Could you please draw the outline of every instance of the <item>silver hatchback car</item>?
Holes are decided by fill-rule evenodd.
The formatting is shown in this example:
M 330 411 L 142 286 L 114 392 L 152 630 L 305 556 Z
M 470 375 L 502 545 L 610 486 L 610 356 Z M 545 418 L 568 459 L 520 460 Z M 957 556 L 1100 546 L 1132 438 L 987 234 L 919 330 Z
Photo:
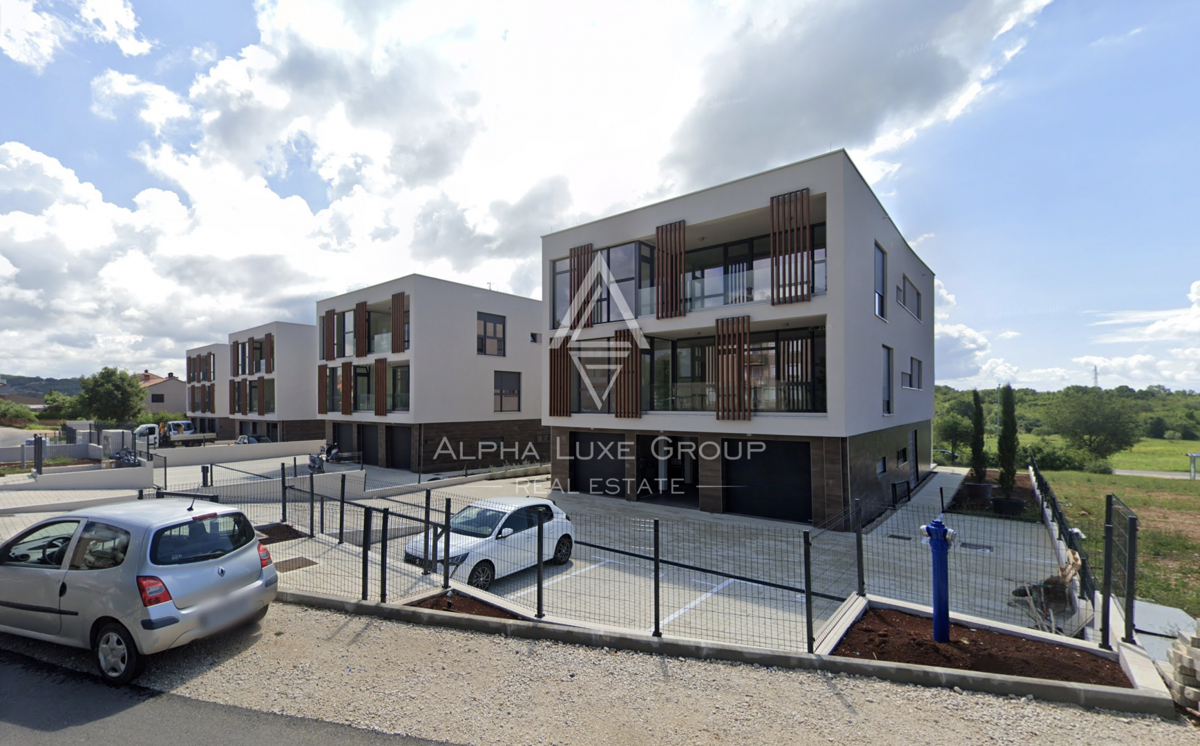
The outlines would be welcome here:
M 0 546 L 0 631 L 92 650 L 103 679 L 110 684 L 127 684 L 141 672 L 146 656 L 176 647 L 245 621 L 261 619 L 276 596 L 278 577 L 267 548 L 260 544 L 251 522 L 236 508 L 178 498 L 113 504 L 66 513 L 41 521 Z

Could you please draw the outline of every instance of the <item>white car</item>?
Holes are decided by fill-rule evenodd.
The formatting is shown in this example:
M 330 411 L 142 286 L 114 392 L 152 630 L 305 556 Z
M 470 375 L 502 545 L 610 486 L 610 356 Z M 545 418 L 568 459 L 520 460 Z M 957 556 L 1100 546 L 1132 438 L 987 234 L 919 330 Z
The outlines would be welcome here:
M 540 519 L 543 526 L 542 556 L 545 563 L 564 564 L 569 561 L 573 548 L 574 528 L 568 516 L 548 499 L 515 497 L 489 499 L 474 503 L 452 516 L 450 523 L 449 563 L 455 572 L 461 567 L 468 568 L 466 583 L 485 591 L 494 580 L 537 565 L 537 527 Z M 407 542 L 404 559 L 406 563 L 434 569 L 440 565 L 445 538 L 442 530 L 435 528 Z M 426 534 L 429 540 L 429 554 L 426 558 Z

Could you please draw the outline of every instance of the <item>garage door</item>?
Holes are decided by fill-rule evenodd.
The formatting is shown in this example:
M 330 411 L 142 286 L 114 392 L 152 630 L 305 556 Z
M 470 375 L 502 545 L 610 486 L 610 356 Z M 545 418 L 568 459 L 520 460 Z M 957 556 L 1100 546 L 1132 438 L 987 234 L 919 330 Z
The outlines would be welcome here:
M 389 468 L 410 470 L 411 466 L 411 428 L 407 426 L 387 426 L 387 438 L 389 453 Z
M 624 498 L 625 463 L 618 457 L 618 448 L 624 436 L 604 433 L 581 433 L 571 433 L 572 476 L 571 489 L 583 493 Z
M 379 448 L 378 437 L 379 429 L 377 425 L 359 425 L 359 441 L 363 464 L 379 466 Z
M 803 522 L 812 522 L 812 506 L 810 446 L 805 442 L 771 441 L 752 441 L 725 439 L 726 454 L 743 458 L 724 458 L 725 512 Z M 751 457 L 745 458 L 751 442 L 765 444 L 765 450 L 759 453 L 757 444 Z

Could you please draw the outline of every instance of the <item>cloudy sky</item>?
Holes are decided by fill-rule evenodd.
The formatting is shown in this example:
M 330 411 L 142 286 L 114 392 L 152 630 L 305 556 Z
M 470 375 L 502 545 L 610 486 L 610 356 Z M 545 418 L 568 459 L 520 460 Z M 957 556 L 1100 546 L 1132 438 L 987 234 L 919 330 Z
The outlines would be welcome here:
M 1089 382 L 1097 365 L 1102 384 L 1200 389 L 1200 239 L 1192 228 L 1200 203 L 1192 178 L 1200 169 L 1195 139 L 1200 123 L 1200 4 L 1186 0 L 1011 0 L 904 2 L 400 2 L 388 0 L 0 0 L 0 373 L 53 376 L 88 374 L 103 365 L 182 372 L 184 350 L 273 319 L 313 323 L 313 300 L 415 271 L 537 297 L 540 234 L 839 148 L 847 148 L 909 240 L 939 276 L 937 380 L 961 387 L 1009 381 L 1042 389 Z

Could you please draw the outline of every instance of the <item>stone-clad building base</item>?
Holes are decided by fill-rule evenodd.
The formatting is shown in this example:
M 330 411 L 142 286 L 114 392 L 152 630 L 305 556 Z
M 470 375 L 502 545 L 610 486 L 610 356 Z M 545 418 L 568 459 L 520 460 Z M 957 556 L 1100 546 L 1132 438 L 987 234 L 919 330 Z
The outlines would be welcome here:
M 519 463 L 544 463 L 549 457 L 549 429 L 535 419 L 518 420 L 436 423 L 425 423 L 406 425 L 328 420 L 324 423 L 324 438 L 331 443 L 337 443 L 342 451 L 362 453 L 365 463 L 391 468 L 397 468 L 426 473 L 439 473 Z

